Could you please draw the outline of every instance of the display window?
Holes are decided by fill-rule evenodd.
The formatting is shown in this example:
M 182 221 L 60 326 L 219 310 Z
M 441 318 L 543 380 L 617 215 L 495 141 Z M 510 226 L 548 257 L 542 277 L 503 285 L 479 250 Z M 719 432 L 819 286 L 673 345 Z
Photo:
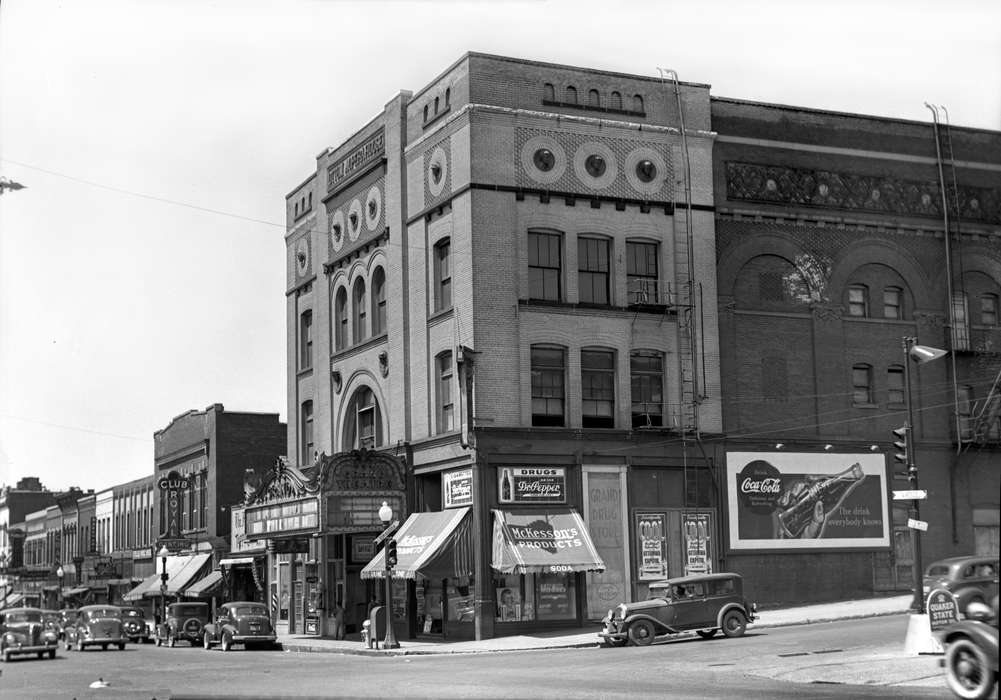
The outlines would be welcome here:
M 416 613 L 420 631 L 425 634 L 435 634 L 442 633 L 444 623 L 473 623 L 475 614 L 472 577 L 461 578 L 429 578 L 419 581 L 416 587 Z
M 576 618 L 576 574 L 511 574 L 494 578 L 496 622 L 519 622 L 539 620 L 571 620 Z

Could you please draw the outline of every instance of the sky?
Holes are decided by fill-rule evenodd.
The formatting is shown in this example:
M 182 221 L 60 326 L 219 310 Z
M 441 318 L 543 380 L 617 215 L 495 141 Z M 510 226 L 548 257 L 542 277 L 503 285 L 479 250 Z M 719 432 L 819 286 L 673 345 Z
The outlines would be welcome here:
M 927 101 L 946 106 L 953 124 L 1001 130 L 1001 4 L 997 0 L 940 2 L 871 0 L 814 3 L 758 0 L 483 2 L 446 1 L 356 2 L 349 0 L 58 2 L 47 0 L 4 0 L 0 6 L 0 174 L 27 187 L 0 195 L 0 486 L 36 475 L 50 489 L 102 489 L 148 475 L 153 471 L 153 434 L 183 412 L 221 402 L 231 411 L 286 414 L 284 196 L 314 171 L 316 153 L 341 143 L 378 113 L 402 89 L 417 91 L 467 52 L 473 51 L 657 77 L 658 67 L 676 70 L 682 81 L 711 84 L 711 95 L 928 122 Z

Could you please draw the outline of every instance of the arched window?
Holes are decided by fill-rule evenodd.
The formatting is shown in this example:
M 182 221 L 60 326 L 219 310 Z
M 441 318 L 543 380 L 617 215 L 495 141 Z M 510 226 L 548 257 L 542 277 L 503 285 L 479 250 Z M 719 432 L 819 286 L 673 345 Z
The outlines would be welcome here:
M 565 93 L 566 97 L 565 102 L 571 104 L 577 104 L 577 89 L 573 86 L 567 86 Z
M 441 311 L 452 307 L 451 282 L 450 239 L 445 238 L 434 245 L 434 312 Z
M 450 105 L 450 88 L 446 88 L 445 95 L 445 106 L 447 109 Z
M 429 113 L 429 105 L 425 105 L 423 109 L 423 119 L 426 123 L 428 121 Z
M 437 390 L 436 397 L 437 433 L 449 432 L 455 429 L 454 394 L 454 368 L 451 351 L 445 351 L 436 357 Z
M 313 400 L 307 400 L 302 403 L 300 415 L 300 442 L 301 452 L 299 462 L 302 465 L 312 464 L 313 460 L 314 445 L 313 422 Z
M 294 217 L 298 218 L 299 214 L 299 204 L 297 201 L 294 206 Z
M 633 96 L 632 107 L 632 111 L 637 112 L 644 112 L 644 101 L 642 95 L 637 94 Z
M 299 363 L 299 369 L 303 370 L 312 368 L 313 346 L 313 322 L 312 310 L 305 310 L 300 314 Z
M 354 331 L 353 338 L 355 343 L 361 342 L 368 337 L 367 328 L 367 317 L 368 313 L 365 284 L 364 280 L 359 278 L 353 286 L 352 311 L 354 318 Z
M 873 404 L 872 386 L 872 366 L 864 363 L 854 364 L 852 370 L 853 400 L 853 404 L 858 405 L 869 405 Z
M 531 366 L 532 426 L 565 426 L 566 353 L 564 348 L 559 346 L 533 345 L 531 349 Z
M 581 350 L 581 370 L 582 428 L 615 428 L 615 354 L 612 350 L 601 348 L 587 348 Z
M 381 410 L 370 387 L 361 387 L 353 396 L 348 406 L 348 410 L 345 415 L 343 450 L 366 448 L 372 448 L 383 444 L 384 440 L 381 422 Z
M 553 83 L 545 83 L 544 86 L 543 100 L 549 102 L 554 102 L 556 98 L 555 97 L 555 91 Z
M 590 89 L 588 92 L 588 105 L 591 107 L 600 107 L 600 96 L 598 90 L 594 89 Z
M 621 110 L 622 108 L 622 98 L 621 94 L 617 91 L 613 91 L 610 97 L 609 108 Z
M 434 113 L 437 115 L 439 111 L 439 97 L 435 97 L 434 100 Z
M 334 314 L 335 350 L 341 350 L 347 347 L 349 343 L 347 308 L 347 293 L 345 287 L 339 287 L 335 295 Z
M 385 279 L 385 273 L 382 267 L 377 267 L 374 272 L 372 278 L 372 288 L 371 292 L 372 302 L 372 316 L 371 323 L 373 336 L 381 335 L 387 331 L 386 312 Z
M 308 192 L 307 203 L 307 209 L 310 210 L 312 209 L 312 192 Z

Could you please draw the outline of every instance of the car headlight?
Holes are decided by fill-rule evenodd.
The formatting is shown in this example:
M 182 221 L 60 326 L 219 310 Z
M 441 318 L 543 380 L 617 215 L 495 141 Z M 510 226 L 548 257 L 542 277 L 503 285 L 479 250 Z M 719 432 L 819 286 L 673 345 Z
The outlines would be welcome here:
M 15 635 L 11 633 L 4 634 L 4 640 L 6 644 L 16 644 L 18 641 Z
M 53 630 L 47 630 L 44 635 L 46 639 L 51 640 L 56 640 L 58 636 L 58 634 Z

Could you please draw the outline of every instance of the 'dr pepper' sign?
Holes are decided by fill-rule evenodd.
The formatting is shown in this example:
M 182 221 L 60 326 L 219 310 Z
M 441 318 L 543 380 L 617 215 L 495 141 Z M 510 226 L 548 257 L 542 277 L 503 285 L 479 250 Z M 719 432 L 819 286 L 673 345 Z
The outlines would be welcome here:
M 498 497 L 499 503 L 566 503 L 566 469 L 562 467 L 505 467 L 500 470 Z
M 959 613 L 958 602 L 952 593 L 943 589 L 935 589 L 930 592 L 926 601 L 926 608 L 929 620 L 930 630 L 934 633 L 959 620 Z

